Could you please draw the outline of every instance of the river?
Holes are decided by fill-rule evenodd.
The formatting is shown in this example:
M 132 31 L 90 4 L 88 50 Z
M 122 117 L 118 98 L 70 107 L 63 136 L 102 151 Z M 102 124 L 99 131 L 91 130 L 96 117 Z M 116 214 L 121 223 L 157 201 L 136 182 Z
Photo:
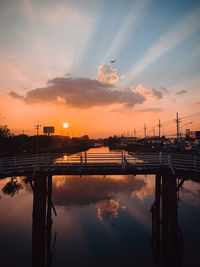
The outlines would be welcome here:
M 45 266 L 86 266 L 90 267 L 101 266 L 156 266 L 156 259 L 157 255 L 152 244 L 152 215 L 150 209 L 155 199 L 155 175 L 114 175 L 106 176 L 53 176 L 52 200 L 57 216 L 52 211 L 52 224 L 50 236 L 50 248 L 49 259 Z M 1 238 L 0 247 L 1 254 L 0 261 L 0 266 L 34 266 L 32 246 L 37 244 L 33 244 L 33 237 L 32 233 L 33 193 L 30 183 L 25 182 L 25 177 L 19 177 L 14 181 L 18 186 L 14 193 L 4 189 L 11 178 L 0 180 L 0 234 Z M 187 179 L 177 194 L 179 235 L 178 261 L 182 265 L 173 266 L 199 266 L 200 260 L 200 229 L 199 225 L 200 219 L 200 184 Z M 103 153 L 110 153 L 107 147 L 89 149 L 88 152 Z M 161 252 L 161 262 L 163 264 L 163 256 Z M 162 243 L 158 246 L 162 247 Z

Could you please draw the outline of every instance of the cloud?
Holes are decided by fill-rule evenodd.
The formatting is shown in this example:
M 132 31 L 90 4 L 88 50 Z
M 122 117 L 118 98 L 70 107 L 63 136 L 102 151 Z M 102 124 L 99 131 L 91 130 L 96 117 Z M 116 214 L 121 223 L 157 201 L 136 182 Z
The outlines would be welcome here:
M 140 84 L 136 87 L 136 92 L 138 92 L 144 96 L 145 96 L 146 99 L 152 98 L 152 97 L 157 99 L 161 99 L 165 96 L 163 95 L 169 94 L 169 91 L 164 87 L 163 87 L 159 89 L 155 88 L 151 88 L 149 89 L 142 86 L 144 85 Z
M 163 110 L 160 108 L 147 108 L 143 109 L 137 110 L 137 112 L 159 112 Z
M 118 215 L 118 210 L 120 209 L 120 205 L 119 202 L 115 201 L 111 199 L 107 199 L 109 200 L 105 200 L 99 201 L 96 205 L 96 206 L 98 210 L 98 217 L 101 221 L 110 219 L 112 217 L 117 217 Z
M 118 179 L 116 179 L 116 176 L 106 176 L 110 178 L 103 178 L 99 176 L 84 176 L 84 178 L 79 176 L 67 177 L 62 176 L 54 178 L 54 204 L 61 206 L 70 206 L 77 205 L 81 206 L 88 205 L 95 203 L 97 204 L 104 200 L 108 200 L 112 199 L 115 194 L 122 193 L 130 196 L 136 191 L 140 191 L 146 184 L 146 182 L 131 175 L 127 175 L 123 176 L 118 176 Z M 100 208 L 100 206 L 97 207 Z
M 114 83 L 118 81 L 121 77 L 117 75 L 117 71 L 116 69 L 112 69 L 112 68 L 106 65 L 100 65 L 98 68 L 98 77 L 95 79 L 103 83 L 113 84 Z M 122 77 L 123 79 L 123 76 Z
M 178 91 L 175 93 L 179 95 L 187 93 L 189 91 L 185 90 L 181 90 L 179 91 Z
M 23 96 L 20 95 L 14 91 L 12 91 L 7 94 L 9 95 L 13 98 L 18 99 L 23 99 Z
M 30 91 L 23 97 L 23 101 L 29 104 L 49 102 L 50 103 L 63 104 L 69 107 L 78 108 L 89 108 L 97 106 L 103 106 L 115 104 L 122 104 L 128 107 L 132 107 L 136 104 L 142 104 L 146 99 L 144 95 L 132 88 L 126 88 L 122 90 L 118 90 L 111 84 L 107 83 L 103 83 L 97 80 L 93 80 L 88 78 L 58 77 L 48 81 L 47 86 L 42 88 L 38 88 Z M 10 92 L 10 96 L 21 99 L 21 96 L 16 93 L 17 92 Z

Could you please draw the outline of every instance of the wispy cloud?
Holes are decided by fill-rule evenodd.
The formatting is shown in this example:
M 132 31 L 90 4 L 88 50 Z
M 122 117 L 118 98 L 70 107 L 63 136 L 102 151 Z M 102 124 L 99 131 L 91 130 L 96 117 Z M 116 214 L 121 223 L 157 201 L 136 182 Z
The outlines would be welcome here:
M 7 94 L 9 95 L 13 98 L 18 99 L 23 99 L 24 97 L 16 92 L 14 91 L 12 91 Z
M 151 46 L 143 57 L 135 64 L 132 67 L 126 76 L 127 78 L 127 83 L 131 81 L 133 78 L 144 70 L 159 58 L 170 50 L 176 46 L 199 29 L 200 29 L 200 20 L 199 16 L 200 12 L 200 5 L 199 5 L 193 9 L 174 25 L 168 32 L 163 35 Z
M 146 99 L 148 99 L 152 98 L 152 97 L 157 99 L 161 99 L 167 94 L 169 94 L 168 88 L 167 90 L 165 87 L 157 88 L 149 88 L 151 89 L 143 87 L 143 86 L 144 85 L 140 84 L 136 87 L 135 91 L 140 93 L 146 97 Z
M 189 91 L 185 90 L 181 90 L 179 91 L 178 91 L 175 93 L 179 95 L 187 93 Z
M 138 112 L 160 112 L 163 110 L 160 108 L 143 108 L 145 109 L 140 109 L 136 111 Z

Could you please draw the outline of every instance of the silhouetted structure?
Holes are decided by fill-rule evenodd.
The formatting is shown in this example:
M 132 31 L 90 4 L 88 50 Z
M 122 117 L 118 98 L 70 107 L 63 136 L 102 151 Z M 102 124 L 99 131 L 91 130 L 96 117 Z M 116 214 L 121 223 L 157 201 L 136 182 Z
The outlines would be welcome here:
M 165 267 L 172 266 L 177 267 L 182 266 L 181 261 L 182 261 L 183 243 L 179 226 L 178 222 L 177 207 L 178 209 L 177 200 L 177 192 L 183 184 L 184 180 L 182 180 L 177 186 L 176 181 L 176 177 L 171 174 L 167 175 L 156 175 L 155 190 L 155 201 L 151 209 L 152 215 L 152 244 L 155 257 L 155 262 L 157 267 Z
M 34 186 L 31 181 L 31 185 L 33 190 L 33 208 L 32 231 L 32 266 L 35 267 L 41 266 L 47 267 L 51 266 L 52 260 L 51 240 L 52 218 L 52 176 L 47 177 L 42 174 L 38 172 L 34 177 Z

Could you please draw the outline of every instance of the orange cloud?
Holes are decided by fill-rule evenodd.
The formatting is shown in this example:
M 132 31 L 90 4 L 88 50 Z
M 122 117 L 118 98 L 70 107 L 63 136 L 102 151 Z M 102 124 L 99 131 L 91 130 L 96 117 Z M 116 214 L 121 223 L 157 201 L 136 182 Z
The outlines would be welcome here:
M 18 98 L 22 98 L 24 102 L 29 104 L 40 103 L 42 104 L 47 103 L 54 103 L 59 104 L 60 102 L 65 104 L 66 106 L 76 108 L 90 108 L 96 106 L 105 106 L 115 104 L 123 104 L 128 107 L 132 107 L 136 104 L 142 104 L 145 100 L 144 96 L 138 92 L 136 92 L 130 88 L 126 88 L 122 90 L 118 90 L 112 85 L 107 83 L 103 83 L 97 80 L 93 80 L 88 78 L 73 78 L 68 76 L 66 77 L 58 77 L 48 81 L 47 87 L 39 88 L 30 91 L 23 97 L 13 91 L 9 93 L 11 97 Z
M 113 69 L 107 65 L 100 65 L 98 68 L 98 75 L 96 79 L 101 82 L 104 83 L 112 84 L 118 81 L 120 77 L 120 76 L 117 75 L 117 69 Z

